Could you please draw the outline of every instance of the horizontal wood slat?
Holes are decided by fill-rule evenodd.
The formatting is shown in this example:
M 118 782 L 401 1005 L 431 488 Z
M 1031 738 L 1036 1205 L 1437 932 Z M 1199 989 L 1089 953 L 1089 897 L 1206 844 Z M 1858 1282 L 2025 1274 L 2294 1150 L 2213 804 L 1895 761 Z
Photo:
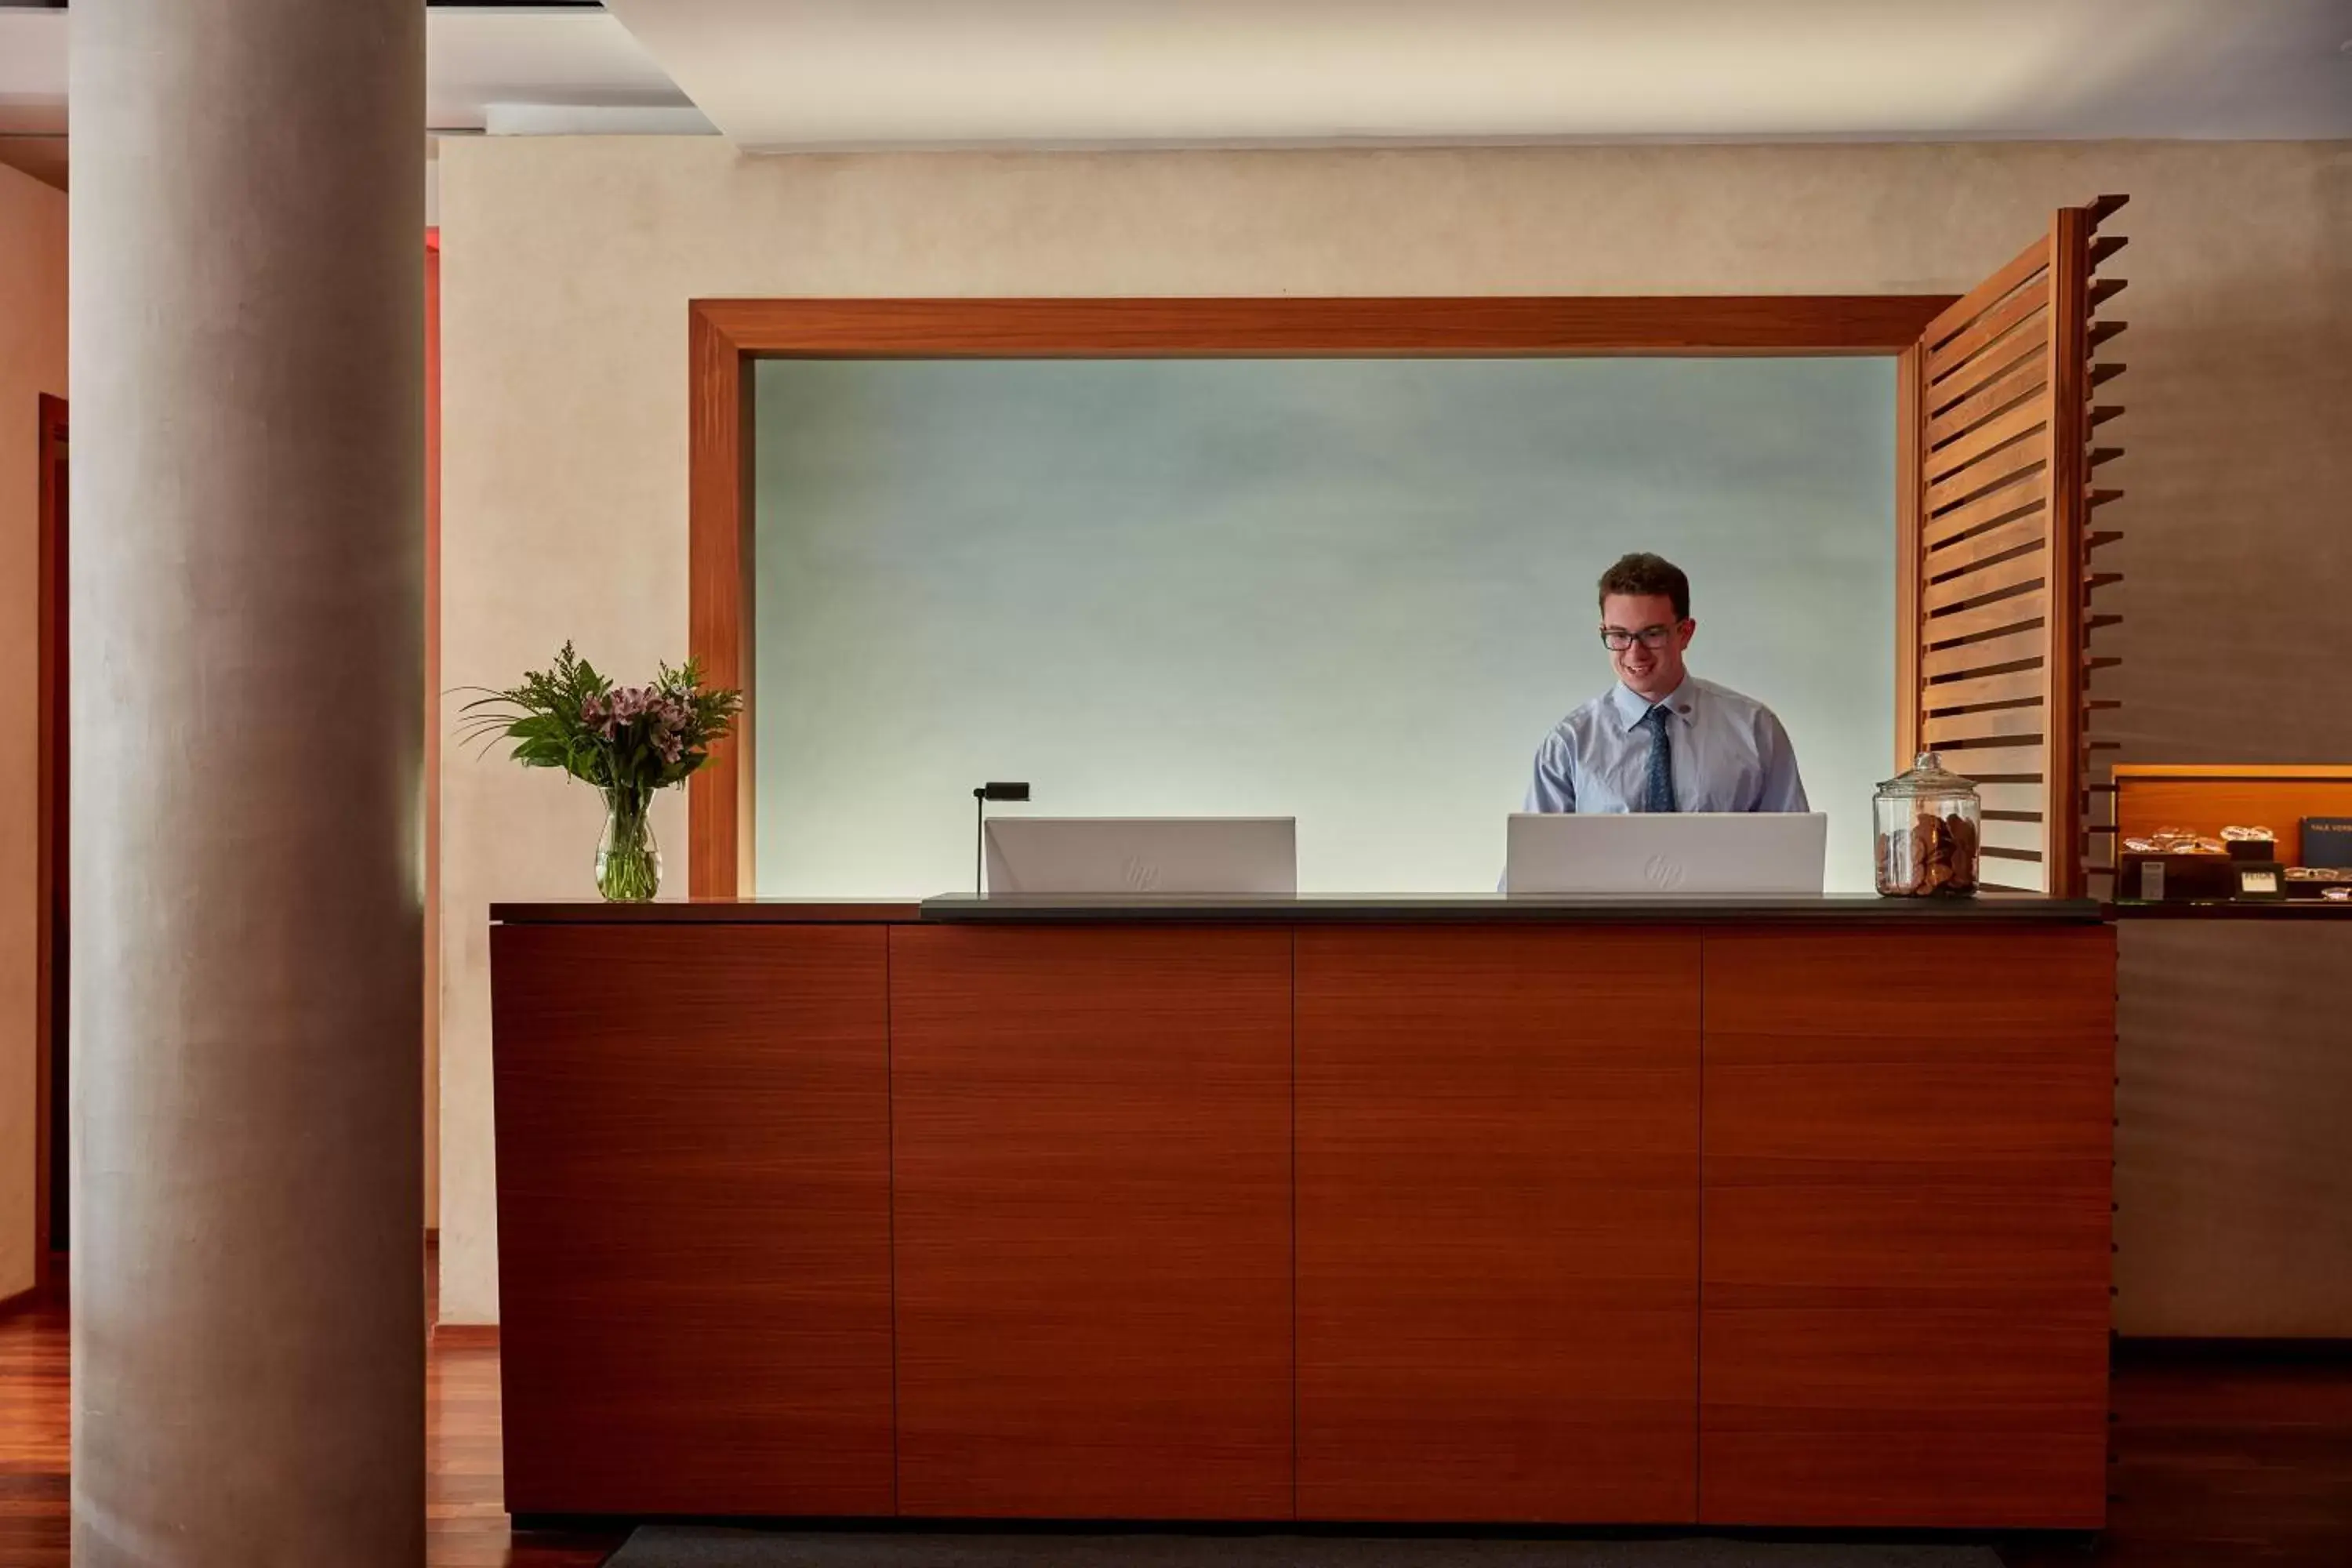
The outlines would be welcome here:
M 2042 695 L 2045 678 L 2038 661 L 2032 666 L 2001 673 L 1928 685 L 1922 691 L 1922 710 L 1932 711 L 1992 703 L 2037 699 Z
M 2047 595 L 2038 590 L 1975 607 L 1953 611 L 1929 618 L 1924 625 L 1924 643 L 1930 647 L 1957 639 L 2046 619 Z
M 1943 752 L 1943 763 L 1948 770 L 1972 780 L 2036 781 L 2044 777 L 2047 762 L 2046 750 L 2039 745 L 1990 745 L 1977 748 L 1955 747 Z
M 2102 489 L 2093 488 L 2085 491 L 2084 507 L 2086 514 L 2099 508 L 2109 505 L 2122 499 L 2126 492 L 2119 489 Z
M 1970 643 L 1927 650 L 1921 656 L 1921 679 L 1925 679 L 1952 677 L 2042 657 L 2047 643 L 2038 629 L 2019 631 Z
M 2023 516 L 1969 536 L 1928 554 L 1926 567 L 1931 577 L 1945 576 L 2026 546 L 2042 543 L 2046 536 L 2046 512 L 2039 509 Z
M 2123 279 L 2107 279 L 2093 282 L 2087 291 L 2088 304 L 2094 309 L 2127 288 L 2127 280 Z
M 2085 467 L 2089 468 L 2095 468 L 2121 458 L 2124 454 L 2120 447 L 2098 447 L 2090 450 Z
M 2047 549 L 2036 548 L 2029 552 L 1933 582 L 1924 591 L 1922 605 L 1931 614 L 1950 606 L 2042 581 L 2048 574 Z
M 2122 416 L 2126 410 L 2120 405 L 2100 405 L 2093 407 L 2088 419 L 2088 426 L 2095 429 L 2098 426 Z
M 1931 483 L 1954 473 L 2022 437 L 2047 426 L 2050 416 L 2047 398 L 2037 398 L 2020 405 L 1970 431 L 1928 455 L 1925 466 L 1926 476 Z
M 1929 350 L 1939 347 L 2011 292 L 2045 269 L 2048 264 L 2047 236 L 2034 242 L 1934 317 L 1921 332 L 1920 342 Z
M 2088 379 L 2089 388 L 2093 390 L 2120 375 L 2128 367 L 2123 363 L 2109 363 L 2093 365 Z
M 2088 216 L 2088 227 L 2095 233 L 2104 220 L 2128 204 L 2130 198 L 2127 194 L 2112 193 L 2099 195 L 2084 209 Z
M 2012 851 L 2040 855 L 2044 849 L 2044 825 L 2038 817 L 2029 822 L 1994 818 L 1984 819 L 1980 826 L 1980 845 L 1989 849 Z
M 2016 332 L 1955 371 L 1942 384 L 1925 390 L 1922 405 L 1930 416 L 1945 414 L 1967 399 L 1990 387 L 2014 370 L 2046 353 L 2045 335 L 2032 331 Z
M 1925 721 L 1924 731 L 1930 746 L 1958 740 L 1981 740 L 2039 737 L 2045 732 L 2046 716 L 2038 703 L 2030 707 L 1990 710 L 1954 715 L 1931 716 Z
M 2004 447 L 1975 464 L 1930 487 L 1927 492 L 1927 508 L 1930 515 L 1972 499 L 2021 475 L 2036 472 L 2046 466 L 2050 449 L 2048 434 L 2045 430 Z
M 2093 323 L 2085 333 L 2086 346 L 2089 351 L 2095 353 L 2103 345 L 2127 330 L 2128 322 L 2122 321 L 2110 321 Z
M 2047 497 L 2038 471 L 2021 476 L 2002 487 L 1924 521 L 1921 537 L 1926 547 L 1934 550 L 1977 529 L 2010 520 L 2044 506 Z
M 2038 865 L 2023 865 L 1988 860 L 1979 864 L 1979 887 L 2004 891 L 2041 892 L 2043 886 Z
M 1927 380 L 1931 389 L 1946 380 L 1974 358 L 2049 307 L 2050 282 L 2045 274 L 2018 289 L 1927 354 Z
M 1979 853 L 1989 860 L 1999 860 L 2039 864 L 2044 859 L 2039 850 L 2022 849 L 1999 845 L 1979 844 Z
M 1999 811 L 2031 814 L 2038 816 L 2046 798 L 2046 785 L 2039 781 L 2015 783 L 1997 782 L 1979 782 L 1977 785 L 1982 808 L 1988 812 Z M 1969 753 L 1961 752 L 1951 755 L 1963 756 Z
M 2127 237 L 2112 236 L 2099 237 L 2092 242 L 2087 253 L 2090 266 L 2094 268 L 2126 247 L 2128 242 Z
M 2044 388 L 2048 381 L 2048 358 L 2045 351 L 2038 346 L 2014 369 L 1986 386 L 1948 405 L 1929 421 L 1927 438 L 1930 448 L 1939 447 L 2007 408 L 2011 405 Z

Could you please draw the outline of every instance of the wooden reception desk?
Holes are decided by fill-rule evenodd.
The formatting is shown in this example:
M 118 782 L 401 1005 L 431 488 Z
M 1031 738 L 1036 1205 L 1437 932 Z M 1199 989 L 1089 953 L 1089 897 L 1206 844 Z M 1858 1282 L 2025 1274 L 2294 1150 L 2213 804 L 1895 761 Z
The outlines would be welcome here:
M 1465 900 L 502 906 L 492 935 L 507 1506 L 518 1515 L 871 1516 L 1578 1522 L 1822 1526 L 2097 1527 L 2105 1516 L 2115 942 L 2095 905 L 2034 900 L 1615 901 Z

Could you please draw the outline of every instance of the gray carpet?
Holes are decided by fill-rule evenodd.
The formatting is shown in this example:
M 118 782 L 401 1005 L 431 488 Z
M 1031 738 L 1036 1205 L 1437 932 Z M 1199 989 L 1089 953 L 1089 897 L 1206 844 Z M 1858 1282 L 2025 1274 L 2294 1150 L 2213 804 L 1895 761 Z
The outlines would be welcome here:
M 1978 1545 L 1828 1543 L 1712 1539 L 1584 1541 L 1476 1538 L 1138 1534 L 1129 1535 L 763 1532 L 649 1525 L 636 1531 L 606 1568 L 2000 1568 L 1997 1553 Z

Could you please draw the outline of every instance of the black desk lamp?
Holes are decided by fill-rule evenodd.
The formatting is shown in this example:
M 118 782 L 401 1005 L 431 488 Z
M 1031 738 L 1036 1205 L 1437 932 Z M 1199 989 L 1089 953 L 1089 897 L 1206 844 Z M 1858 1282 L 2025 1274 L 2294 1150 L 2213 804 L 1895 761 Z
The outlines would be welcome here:
M 1027 782 L 990 782 L 975 788 L 972 793 L 976 803 L 975 849 L 975 896 L 981 896 L 984 890 L 982 878 L 985 805 L 987 802 L 1027 802 L 1031 799 L 1030 785 Z

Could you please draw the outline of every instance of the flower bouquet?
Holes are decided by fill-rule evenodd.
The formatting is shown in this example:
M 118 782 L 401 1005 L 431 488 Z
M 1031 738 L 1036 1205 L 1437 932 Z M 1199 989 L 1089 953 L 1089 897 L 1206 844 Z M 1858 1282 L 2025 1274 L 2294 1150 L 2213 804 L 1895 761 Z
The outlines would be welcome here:
M 604 795 L 607 817 L 595 858 L 596 883 L 604 899 L 615 901 L 647 901 L 658 892 L 661 863 L 647 816 L 655 791 L 681 783 L 702 764 L 712 743 L 729 734 L 742 703 L 740 690 L 704 689 L 698 659 L 676 669 L 663 662 L 650 686 L 616 688 L 565 643 L 549 671 L 530 671 L 516 687 L 484 693 L 465 705 L 462 731 L 487 746 L 502 738 L 513 742 L 512 758 L 527 767 L 555 767 L 597 789 Z

